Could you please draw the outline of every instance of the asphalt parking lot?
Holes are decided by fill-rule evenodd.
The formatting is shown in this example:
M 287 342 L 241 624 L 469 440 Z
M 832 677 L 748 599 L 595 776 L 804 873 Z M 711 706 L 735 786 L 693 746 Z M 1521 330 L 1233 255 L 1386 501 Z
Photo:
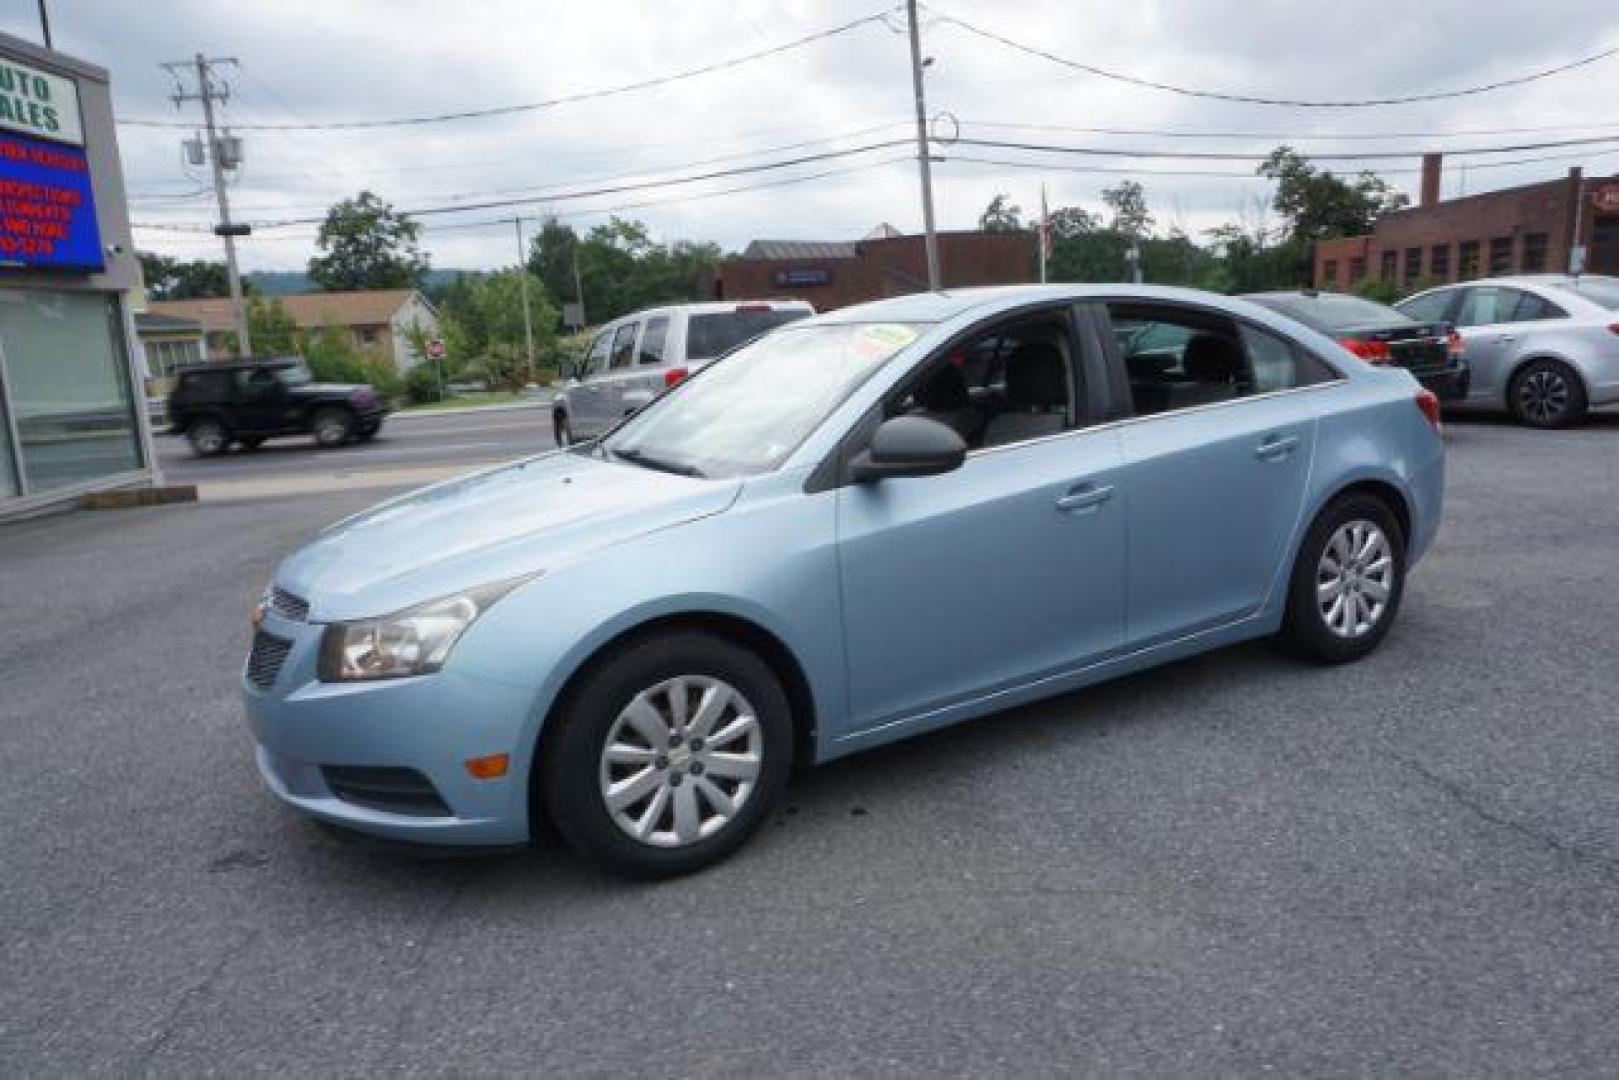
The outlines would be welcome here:
M 1448 513 L 1438 546 L 1414 574 L 1399 622 L 1380 652 L 1358 666 L 1307 668 L 1258 644 L 1221 652 L 836 764 L 796 778 L 783 811 L 736 859 L 694 878 L 646 887 L 604 878 L 562 850 L 429 862 L 344 845 L 274 804 L 259 788 L 235 694 L 251 603 L 277 559 L 316 528 L 383 495 L 384 487 L 319 483 L 298 494 L 237 493 L 191 506 L 62 516 L 0 528 L 0 1074 L 32 1075 L 442 1072 L 577 1074 L 1232 1074 L 1611 1075 L 1619 1058 L 1619 510 L 1619 416 L 1545 434 L 1486 420 L 1451 423 Z

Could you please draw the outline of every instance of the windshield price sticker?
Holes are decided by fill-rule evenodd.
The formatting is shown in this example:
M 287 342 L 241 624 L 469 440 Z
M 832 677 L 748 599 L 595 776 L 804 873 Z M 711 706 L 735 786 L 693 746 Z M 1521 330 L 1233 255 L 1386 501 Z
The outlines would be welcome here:
M 863 327 L 853 340 L 852 347 L 863 359 L 875 361 L 888 358 L 917 339 L 918 333 L 910 327 L 896 324 L 876 324 Z

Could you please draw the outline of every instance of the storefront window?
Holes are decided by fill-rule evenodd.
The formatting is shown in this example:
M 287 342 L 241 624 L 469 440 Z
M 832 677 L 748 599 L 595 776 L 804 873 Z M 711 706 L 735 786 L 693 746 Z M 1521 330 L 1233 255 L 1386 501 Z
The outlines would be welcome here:
M 0 362 L 4 362 L 12 412 L 20 442 L 20 457 L 29 495 L 139 468 L 143 465 L 115 300 L 104 294 L 0 289 Z
M 0 499 L 19 495 L 14 450 L 12 444 L 10 427 L 6 420 L 6 403 L 3 393 L 0 393 Z

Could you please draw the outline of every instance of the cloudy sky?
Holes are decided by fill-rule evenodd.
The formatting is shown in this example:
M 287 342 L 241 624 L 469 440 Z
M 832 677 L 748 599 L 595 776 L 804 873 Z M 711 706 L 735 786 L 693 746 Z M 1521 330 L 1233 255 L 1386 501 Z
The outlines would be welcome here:
M 1324 100 L 1410 95 L 1506 79 L 1619 46 L 1619 8 L 1609 0 L 1559 0 L 1555 7 L 1516 0 L 1135 0 L 938 0 L 923 10 L 930 110 L 965 138 L 1113 149 L 1261 154 L 1284 139 L 1310 152 L 1409 151 L 1412 157 L 1366 163 L 1409 192 L 1422 148 L 1493 147 L 1613 134 L 1611 143 L 1480 156 L 1447 160 L 1446 195 L 1546 179 L 1580 163 L 1592 174 L 1619 171 L 1619 57 L 1524 86 L 1454 100 L 1377 108 L 1282 108 L 1190 98 L 1105 80 L 987 41 L 943 19 L 947 14 L 1063 57 L 1164 82 L 1255 96 Z M 760 60 L 657 88 L 488 118 L 380 129 L 244 131 L 247 162 L 232 186 L 239 217 L 258 223 L 319 216 L 332 201 L 367 187 L 405 210 L 532 197 L 518 208 L 465 210 L 422 218 L 435 266 L 490 267 L 513 260 L 512 228 L 495 218 L 555 212 L 585 229 L 616 212 L 645 221 L 659 240 L 704 239 L 735 250 L 753 238 L 854 239 L 882 221 L 908 232 L 921 229 L 916 170 L 902 146 L 764 172 L 580 199 L 561 196 L 595 188 L 661 181 L 904 138 L 912 108 L 906 37 L 896 16 Z M 388 119 L 533 102 L 646 80 L 756 52 L 884 10 L 882 0 L 217 0 L 50 0 L 56 47 L 110 68 L 120 118 L 195 119 L 197 105 L 177 113 L 162 63 L 196 53 L 239 58 L 225 120 L 240 125 Z M 954 144 L 935 173 L 940 228 L 968 228 L 997 191 L 1031 211 L 1044 182 L 1052 205 L 1100 206 L 1099 191 L 1131 174 L 1143 183 L 1160 224 L 1197 231 L 1256 211 L 1269 192 L 1248 161 L 1066 156 Z M 182 164 L 179 130 L 125 125 L 119 135 L 136 221 L 205 228 L 213 219 L 203 171 Z M 314 226 L 263 227 L 241 249 L 247 269 L 301 269 L 312 252 Z M 137 233 L 143 247 L 185 257 L 218 255 L 213 238 L 152 230 Z M 36 0 L 0 0 L 0 30 L 38 40 Z

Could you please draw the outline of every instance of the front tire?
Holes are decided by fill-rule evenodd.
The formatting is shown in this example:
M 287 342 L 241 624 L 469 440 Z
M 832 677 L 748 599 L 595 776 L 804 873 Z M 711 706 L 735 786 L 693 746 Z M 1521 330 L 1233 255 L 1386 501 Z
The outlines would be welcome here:
M 212 417 L 202 417 L 191 422 L 188 426 L 186 434 L 189 443 L 195 455 L 199 457 L 215 456 L 224 453 L 228 448 L 231 436 L 222 421 Z
M 1513 415 L 1518 421 L 1528 426 L 1545 429 L 1565 427 L 1582 420 L 1587 410 L 1587 398 L 1583 382 L 1577 372 L 1561 361 L 1549 359 L 1531 361 L 1513 379 L 1509 394 L 1509 405 Z
M 1356 492 L 1335 499 L 1315 518 L 1301 545 L 1290 580 L 1288 599 L 1280 640 L 1294 652 L 1320 662 L 1334 664 L 1356 661 L 1376 649 L 1396 617 L 1403 593 L 1406 564 L 1406 541 L 1398 519 L 1386 502 L 1374 495 Z
M 787 696 L 769 667 L 755 654 L 705 632 L 679 631 L 644 637 L 618 650 L 588 672 L 550 720 L 556 726 L 545 739 L 538 771 L 548 815 L 571 846 L 614 873 L 645 879 L 665 878 L 698 871 L 731 855 L 768 816 L 784 788 L 792 757 L 792 724 Z
M 348 442 L 354 431 L 354 422 L 351 414 L 341 408 L 325 408 L 316 413 L 312 421 L 312 429 L 318 445 L 329 449 L 339 447 Z

